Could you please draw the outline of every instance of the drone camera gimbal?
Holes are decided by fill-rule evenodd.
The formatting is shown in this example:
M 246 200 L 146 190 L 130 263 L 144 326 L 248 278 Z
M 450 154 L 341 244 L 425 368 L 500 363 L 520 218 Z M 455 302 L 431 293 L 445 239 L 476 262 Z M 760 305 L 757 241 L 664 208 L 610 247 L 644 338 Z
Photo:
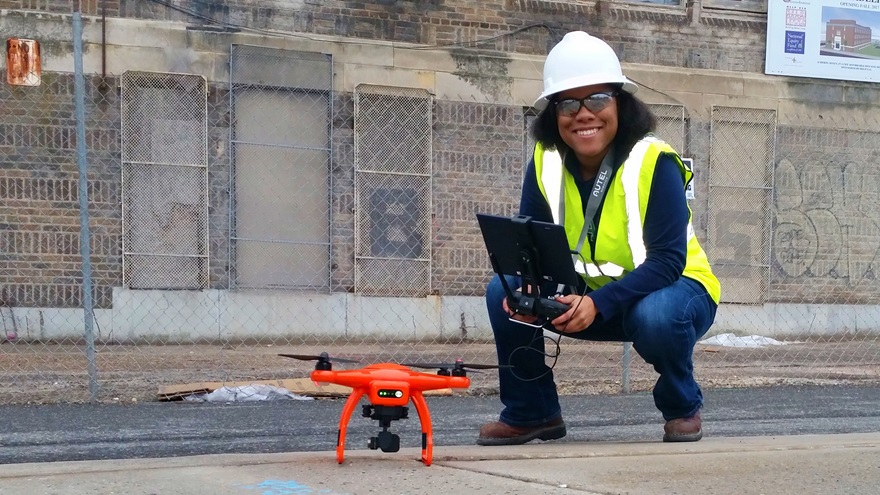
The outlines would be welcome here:
M 362 405 L 362 415 L 374 420 L 378 420 L 382 430 L 376 437 L 371 437 L 368 444 L 368 448 L 372 450 L 380 449 L 384 452 L 395 452 L 399 451 L 400 445 L 400 440 L 399 436 L 388 431 L 392 421 L 408 418 L 408 407 L 404 406 L 390 406 L 372 405 Z

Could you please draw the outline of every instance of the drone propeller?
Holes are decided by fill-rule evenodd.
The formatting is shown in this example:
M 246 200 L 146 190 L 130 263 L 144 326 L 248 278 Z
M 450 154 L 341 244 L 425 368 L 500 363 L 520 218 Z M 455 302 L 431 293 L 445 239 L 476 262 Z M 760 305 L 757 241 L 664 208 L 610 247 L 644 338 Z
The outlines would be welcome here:
M 454 363 L 419 363 L 403 364 L 403 366 L 426 369 L 470 369 L 474 370 L 508 368 L 513 367 L 510 365 L 484 364 L 464 363 L 461 359 L 457 359 Z
M 348 363 L 357 363 L 357 360 L 347 359 L 329 356 L 327 352 L 323 352 L 319 355 L 315 355 L 283 354 L 277 354 L 280 356 L 306 361 L 315 361 L 327 363 L 333 362 Z

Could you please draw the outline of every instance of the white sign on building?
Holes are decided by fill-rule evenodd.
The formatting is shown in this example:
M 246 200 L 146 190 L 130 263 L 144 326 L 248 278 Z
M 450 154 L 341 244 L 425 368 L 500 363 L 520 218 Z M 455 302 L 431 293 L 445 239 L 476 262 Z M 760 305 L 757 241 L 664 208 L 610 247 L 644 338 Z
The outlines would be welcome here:
M 880 0 L 771 0 L 768 4 L 767 38 L 765 74 L 784 75 L 855 81 L 880 82 Z
M 694 185 L 695 177 L 692 178 L 685 186 L 686 200 L 693 200 L 695 197 L 694 189 Z M 681 158 L 687 167 L 693 172 L 693 158 Z

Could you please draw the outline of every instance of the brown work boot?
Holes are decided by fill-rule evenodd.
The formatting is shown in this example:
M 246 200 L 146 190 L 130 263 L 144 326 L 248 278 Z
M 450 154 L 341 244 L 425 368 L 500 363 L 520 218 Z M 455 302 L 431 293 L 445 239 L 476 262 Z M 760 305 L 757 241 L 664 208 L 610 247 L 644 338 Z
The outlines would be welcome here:
M 566 435 L 566 426 L 561 417 L 541 425 L 530 427 L 514 427 L 500 421 L 488 423 L 481 427 L 477 441 L 478 445 L 490 446 L 511 445 L 517 445 L 524 444 L 536 438 L 544 441 L 562 438 Z
M 679 418 L 667 421 L 664 427 L 665 433 L 663 439 L 664 442 L 693 442 L 698 441 L 702 438 L 701 419 L 699 410 L 696 414 L 691 417 Z

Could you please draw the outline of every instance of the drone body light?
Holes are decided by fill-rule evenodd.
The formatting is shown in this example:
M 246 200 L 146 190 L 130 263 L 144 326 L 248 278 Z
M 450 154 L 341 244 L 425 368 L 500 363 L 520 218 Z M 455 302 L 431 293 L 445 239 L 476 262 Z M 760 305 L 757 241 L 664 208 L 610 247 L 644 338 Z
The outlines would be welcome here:
M 284 357 L 318 360 L 310 378 L 317 383 L 332 383 L 353 389 L 343 407 L 339 423 L 336 451 L 337 463 L 343 463 L 347 426 L 352 414 L 364 395 L 370 403 L 362 406 L 363 416 L 379 421 L 382 430 L 376 437 L 372 437 L 368 445 L 371 450 L 380 449 L 384 452 L 398 452 L 400 443 L 398 436 L 388 431 L 391 421 L 408 418 L 408 404 L 411 400 L 418 414 L 422 431 L 421 460 L 427 467 L 432 464 L 433 438 L 430 413 L 423 392 L 442 389 L 466 389 L 471 384 L 464 368 L 485 369 L 498 367 L 494 365 L 468 365 L 459 360 L 452 364 L 429 364 L 407 365 L 388 363 L 372 364 L 359 369 L 333 371 L 329 356 L 324 352 L 319 356 L 308 356 L 279 354 Z M 439 369 L 436 373 L 414 371 L 409 366 Z M 341 362 L 354 362 L 349 360 L 334 359 Z

